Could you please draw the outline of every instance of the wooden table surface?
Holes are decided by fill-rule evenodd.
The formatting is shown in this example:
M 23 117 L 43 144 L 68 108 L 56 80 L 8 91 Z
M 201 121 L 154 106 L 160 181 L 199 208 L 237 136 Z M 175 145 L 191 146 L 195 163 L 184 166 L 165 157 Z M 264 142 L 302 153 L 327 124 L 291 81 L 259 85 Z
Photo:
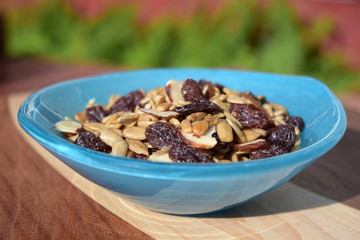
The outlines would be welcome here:
M 120 68 L 92 66 L 72 66 L 47 63 L 39 60 L 0 60 L 0 179 L 0 239 L 152 239 L 152 238 L 122 219 L 107 210 L 79 190 L 51 167 L 29 145 L 18 132 L 10 118 L 7 100 L 10 94 L 26 91 L 34 91 L 50 84 L 64 80 L 119 70 Z M 291 180 L 292 183 L 330 199 L 360 210 L 360 152 L 358 152 L 360 135 L 360 112 L 354 103 L 357 98 L 343 98 L 349 121 L 348 128 L 342 140 L 333 149 Z

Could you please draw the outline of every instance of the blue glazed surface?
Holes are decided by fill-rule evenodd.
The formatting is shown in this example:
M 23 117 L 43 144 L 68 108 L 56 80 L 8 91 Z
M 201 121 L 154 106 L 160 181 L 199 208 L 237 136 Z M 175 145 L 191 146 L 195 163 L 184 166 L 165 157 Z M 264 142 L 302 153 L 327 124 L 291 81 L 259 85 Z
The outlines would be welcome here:
M 18 113 L 19 123 L 26 132 L 60 160 L 88 179 L 119 194 L 123 198 L 147 208 L 157 211 L 174 214 L 192 214 L 205 213 L 223 209 L 243 203 L 264 193 L 287 181 L 333 147 L 342 137 L 346 128 L 346 117 L 343 107 L 331 91 L 322 83 L 309 77 L 281 75 L 220 69 L 169 68 L 167 69 L 149 69 L 115 73 L 64 82 L 47 87 L 31 95 L 22 105 Z M 222 164 L 176 164 L 151 162 L 117 157 L 83 148 L 66 141 L 53 128 L 53 124 L 67 116 L 73 117 L 75 113 L 83 110 L 88 100 L 95 97 L 97 103 L 106 104 L 111 94 L 124 94 L 143 87 L 147 92 L 155 87 L 164 86 L 169 79 L 184 80 L 188 78 L 204 79 L 222 84 L 229 88 L 264 95 L 268 100 L 285 106 L 291 115 L 302 116 L 306 126 L 301 136 L 302 141 L 300 150 L 284 155 L 256 161 Z

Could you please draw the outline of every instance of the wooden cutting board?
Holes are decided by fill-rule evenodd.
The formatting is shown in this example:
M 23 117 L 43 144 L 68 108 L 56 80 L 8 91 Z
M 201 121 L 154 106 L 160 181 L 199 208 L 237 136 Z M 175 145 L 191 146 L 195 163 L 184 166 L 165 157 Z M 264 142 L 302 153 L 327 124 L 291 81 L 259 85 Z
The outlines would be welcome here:
M 168 215 L 150 211 L 122 199 L 115 193 L 93 183 L 78 174 L 48 152 L 22 130 L 17 121 L 17 112 L 21 104 L 30 93 L 20 93 L 8 96 L 8 106 L 13 122 L 26 141 L 36 150 L 43 159 L 69 181 L 92 199 L 113 213 L 155 239 L 267 239 L 360 239 L 360 211 L 314 193 L 290 183 L 286 183 L 263 196 L 246 204 L 218 213 L 189 217 Z

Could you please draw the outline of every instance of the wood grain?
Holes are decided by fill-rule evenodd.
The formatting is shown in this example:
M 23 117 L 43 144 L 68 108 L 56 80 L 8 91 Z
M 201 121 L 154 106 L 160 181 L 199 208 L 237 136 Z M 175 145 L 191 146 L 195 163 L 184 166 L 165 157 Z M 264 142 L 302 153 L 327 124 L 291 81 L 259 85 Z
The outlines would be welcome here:
M 167 215 L 150 211 L 132 204 L 120 198 L 117 194 L 92 183 L 72 170 L 45 150 L 21 130 L 17 124 L 18 129 L 26 140 L 38 153 L 44 159 L 66 179 L 91 198 L 110 211 L 131 224 L 145 233 L 157 239 L 357 239 L 360 234 L 360 211 L 314 193 L 290 183 L 285 184 L 271 192 L 249 203 L 223 212 L 192 217 L 187 217 Z M 19 106 L 27 94 L 18 94 L 8 97 L 8 105 L 14 124 L 16 124 L 16 113 Z M 70 199 L 77 202 L 69 203 L 80 207 L 83 203 L 84 199 Z M 51 185 L 42 183 L 45 188 Z
M 0 189 L 0 239 L 117 239 L 152 239 L 152 238 L 107 210 L 80 191 L 45 162 L 40 155 L 33 150 L 18 132 L 10 118 L 6 100 L 6 96 L 0 96 Z

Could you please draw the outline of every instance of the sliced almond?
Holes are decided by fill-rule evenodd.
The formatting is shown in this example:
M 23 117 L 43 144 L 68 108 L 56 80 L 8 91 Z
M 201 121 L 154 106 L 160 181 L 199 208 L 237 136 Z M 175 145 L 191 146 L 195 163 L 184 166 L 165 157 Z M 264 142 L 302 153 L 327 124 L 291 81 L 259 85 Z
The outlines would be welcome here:
M 183 82 L 177 81 L 173 79 L 168 81 L 165 87 L 165 91 L 171 102 L 176 105 L 180 106 L 179 101 L 185 102 L 185 101 L 181 92 L 182 86 L 183 86 Z
M 76 130 L 79 128 L 81 128 L 81 124 L 78 122 L 70 120 L 65 120 L 57 122 L 54 126 L 54 128 L 61 132 L 68 133 L 76 133 Z
M 258 139 L 254 141 L 241 144 L 236 144 L 232 146 L 233 149 L 238 151 L 247 150 L 253 150 L 261 148 L 263 148 L 269 145 L 269 143 L 264 139 Z
M 246 138 L 242 131 L 241 130 L 231 119 L 227 118 L 226 119 L 226 120 L 235 132 L 238 137 L 241 143 L 242 141 L 242 143 L 246 142 Z
M 201 135 L 199 136 L 193 133 L 186 133 L 182 131 L 181 132 L 184 138 L 184 142 L 187 144 L 192 146 L 196 148 L 203 149 L 210 149 L 214 147 L 217 143 L 217 142 L 216 138 L 212 137 L 212 134 L 216 132 L 216 130 L 215 126 L 213 126 L 209 128 L 209 130 L 203 135 Z
M 177 112 L 173 111 L 164 111 L 162 112 L 155 109 L 147 109 L 141 108 L 137 110 L 139 111 L 137 112 L 142 113 L 147 113 L 157 117 L 168 119 L 170 118 L 174 118 L 178 116 L 179 114 Z

